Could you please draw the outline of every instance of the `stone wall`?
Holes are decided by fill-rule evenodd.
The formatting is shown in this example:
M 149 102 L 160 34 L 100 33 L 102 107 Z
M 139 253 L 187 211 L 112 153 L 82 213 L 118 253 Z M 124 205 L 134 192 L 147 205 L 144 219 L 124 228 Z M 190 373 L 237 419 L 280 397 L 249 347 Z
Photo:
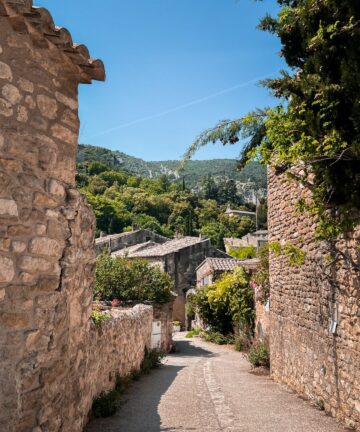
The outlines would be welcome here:
M 289 180 L 269 172 L 269 224 L 270 242 L 292 242 L 306 252 L 305 264 L 299 267 L 290 267 L 288 257 L 281 255 L 277 257 L 272 255 L 270 261 L 271 307 L 271 333 L 270 337 L 271 361 L 271 375 L 275 380 L 285 383 L 298 393 L 310 399 L 330 413 L 350 425 L 360 427 L 360 275 L 354 268 L 343 260 L 331 265 L 328 258 L 332 251 L 327 243 L 318 243 L 315 239 L 316 220 L 298 214 L 294 207 L 300 197 L 310 198 L 309 191 L 301 188 Z M 337 242 L 336 247 L 350 255 L 355 262 L 359 263 L 360 225 L 354 232 Z
M 81 432 L 86 424 L 93 400 L 103 391 L 107 391 L 115 388 L 116 376 L 119 375 L 123 377 L 138 369 L 144 356 L 145 346 L 150 349 L 153 314 L 152 306 L 139 305 L 127 310 L 114 309 L 110 311 L 112 318 L 103 322 L 99 330 L 92 322 L 85 339 L 79 343 L 84 347 L 73 360 L 71 371 L 68 377 L 68 385 L 66 389 L 67 399 L 66 407 L 67 413 L 63 419 L 62 432 Z
M 31 0 L 0 0 L 0 428 L 1 432 L 80 432 L 85 421 L 93 398 L 97 393 L 112 386 L 115 372 L 126 373 L 139 365 L 146 344 L 150 343 L 152 309 L 139 307 L 107 322 L 101 330 L 96 330 L 90 318 L 92 306 L 92 287 L 95 261 L 94 238 L 95 219 L 92 210 L 75 188 L 75 166 L 79 125 L 77 95 L 78 83 L 92 81 L 91 73 L 97 73 L 84 45 L 73 46 L 69 31 L 55 28 L 49 13 L 43 9 L 33 9 Z M 103 78 L 104 72 L 100 70 L 99 77 Z

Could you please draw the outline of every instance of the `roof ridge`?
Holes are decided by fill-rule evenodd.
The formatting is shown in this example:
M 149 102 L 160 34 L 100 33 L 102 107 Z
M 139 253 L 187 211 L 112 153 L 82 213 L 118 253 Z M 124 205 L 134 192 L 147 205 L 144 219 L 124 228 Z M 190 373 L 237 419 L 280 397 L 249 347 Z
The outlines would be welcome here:
M 29 35 L 34 45 L 44 49 L 54 46 L 66 57 L 78 73 L 80 82 L 89 83 L 93 80 L 105 81 L 105 67 L 100 59 L 92 59 L 86 46 L 82 44 L 77 44 L 73 42 L 71 34 L 66 28 L 56 26 L 50 12 L 45 8 L 33 6 L 33 0 L 0 0 L 0 19 L 6 17 L 14 30 L 20 33 Z

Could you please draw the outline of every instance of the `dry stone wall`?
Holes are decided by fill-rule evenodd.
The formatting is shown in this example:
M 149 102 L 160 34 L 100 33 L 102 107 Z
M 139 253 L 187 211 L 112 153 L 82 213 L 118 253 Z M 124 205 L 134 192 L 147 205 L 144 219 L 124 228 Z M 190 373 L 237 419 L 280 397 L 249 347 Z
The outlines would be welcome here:
M 96 328 L 94 324 L 90 322 L 90 328 L 86 335 L 85 339 L 79 341 L 78 345 L 74 347 L 70 372 L 68 376 L 68 387 L 66 391 L 69 399 L 66 406 L 68 411 L 63 420 L 62 430 L 72 432 L 82 431 L 87 420 L 94 398 L 104 391 L 112 390 L 115 386 L 117 376 L 123 377 L 139 369 L 144 355 L 145 346 L 150 349 L 153 314 L 153 306 L 138 305 L 133 308 L 127 310 L 111 309 L 111 318 L 102 323 L 101 328 Z
M 3 9 L 9 2 L 0 1 L 0 428 L 1 432 L 80 432 L 85 422 L 92 399 L 97 393 L 114 385 L 115 372 L 125 373 L 139 366 L 146 345 L 150 344 L 152 308 L 138 307 L 114 317 L 99 330 L 95 329 L 90 318 L 92 306 L 92 287 L 95 261 L 94 238 L 95 219 L 92 210 L 75 188 L 75 165 L 79 127 L 77 93 L 78 83 L 88 78 L 85 72 L 78 74 L 78 67 L 69 60 L 68 53 L 79 59 L 75 48 L 67 47 L 69 39 L 68 32 L 54 29 L 49 15 L 40 8 L 22 15 Z M 46 36 L 61 44 L 64 37 L 66 53 L 44 40 L 45 36 L 28 27 L 27 17 L 32 20 L 45 19 L 36 28 L 44 24 Z M 14 0 L 10 3 L 25 11 L 30 7 L 31 1 Z M 83 70 L 91 70 L 91 65 L 83 62 Z
M 306 252 L 305 264 L 298 267 L 290 267 L 288 256 L 282 255 L 276 257 L 273 253 L 270 260 L 271 304 L 271 333 L 270 337 L 271 353 L 271 375 L 276 380 L 288 384 L 293 390 L 310 399 L 336 417 L 350 425 L 360 428 L 360 273 L 343 260 L 331 266 L 328 258 L 331 254 L 330 246 L 326 243 L 320 243 L 315 240 L 316 220 L 296 213 L 295 206 L 300 197 L 310 198 L 310 193 L 284 177 L 269 171 L 269 241 L 282 243 L 291 242 Z M 359 263 L 360 225 L 354 232 L 337 241 L 336 247 L 350 256 L 355 262 Z

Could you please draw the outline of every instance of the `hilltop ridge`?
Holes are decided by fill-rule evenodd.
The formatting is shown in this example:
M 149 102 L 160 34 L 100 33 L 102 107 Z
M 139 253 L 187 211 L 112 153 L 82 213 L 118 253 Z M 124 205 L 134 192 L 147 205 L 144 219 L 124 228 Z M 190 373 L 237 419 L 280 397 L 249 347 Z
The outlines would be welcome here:
M 190 160 L 181 173 L 178 172 L 179 160 L 151 161 L 146 161 L 119 151 L 115 151 L 105 148 L 81 144 L 78 150 L 78 163 L 96 161 L 101 162 L 118 170 L 123 170 L 145 178 L 157 178 L 165 173 L 173 182 L 184 177 L 188 186 L 192 188 L 197 188 L 204 176 L 211 175 L 214 179 L 218 178 L 232 179 L 240 183 L 254 184 L 254 189 L 266 189 L 267 184 L 266 168 L 258 163 L 254 162 L 250 164 L 241 171 L 237 171 L 236 164 L 236 160 L 228 159 L 198 160 Z

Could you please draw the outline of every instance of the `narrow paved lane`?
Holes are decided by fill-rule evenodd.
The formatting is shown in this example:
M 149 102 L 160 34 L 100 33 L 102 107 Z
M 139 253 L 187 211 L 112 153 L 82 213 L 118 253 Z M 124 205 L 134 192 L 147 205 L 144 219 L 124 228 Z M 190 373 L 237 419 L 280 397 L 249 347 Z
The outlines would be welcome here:
M 123 406 L 113 418 L 99 419 L 88 425 L 86 432 L 171 432 L 186 431 L 209 432 L 344 432 L 345 429 L 334 420 L 266 377 L 251 375 L 248 362 L 238 353 L 230 349 L 206 343 L 198 339 L 189 340 L 178 336 L 179 353 L 167 357 L 164 366 L 134 384 L 126 393 Z

